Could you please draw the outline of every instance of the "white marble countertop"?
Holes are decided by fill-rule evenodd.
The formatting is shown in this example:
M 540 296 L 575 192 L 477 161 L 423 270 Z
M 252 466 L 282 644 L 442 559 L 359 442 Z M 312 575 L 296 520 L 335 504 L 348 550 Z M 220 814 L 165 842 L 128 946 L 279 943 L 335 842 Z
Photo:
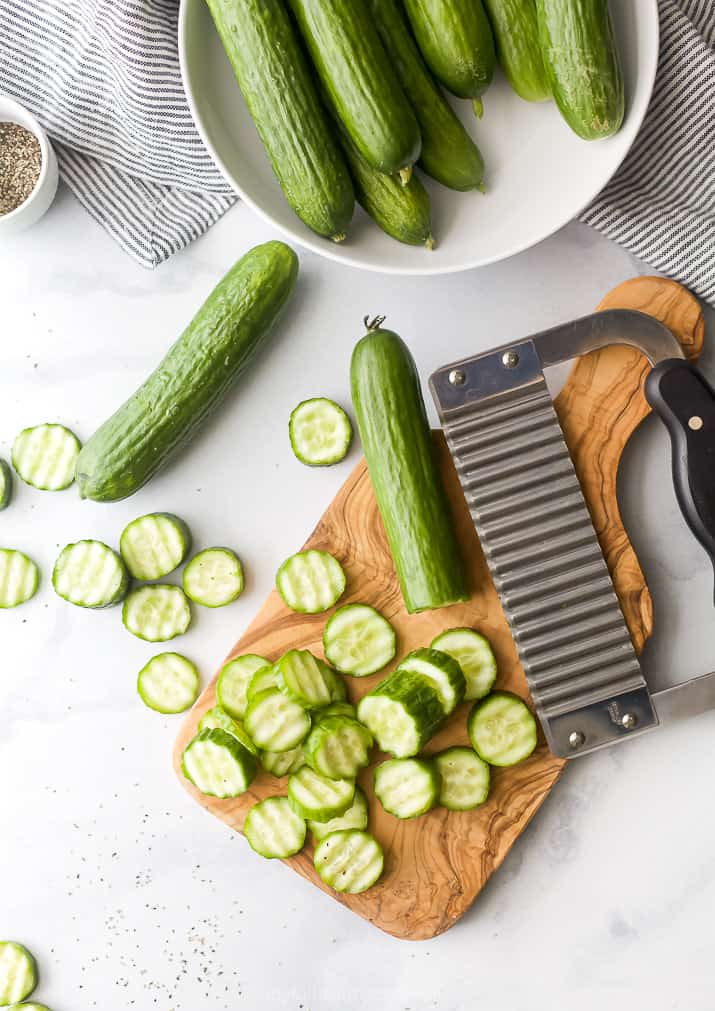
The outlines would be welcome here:
M 43 568 L 43 585 L 34 602 L 0 616 L 0 937 L 22 940 L 37 954 L 43 977 L 37 996 L 55 1011 L 102 1009 L 321 1011 L 428 1011 L 548 1011 L 564 1007 L 600 1011 L 604 1006 L 712 1011 L 715 974 L 712 952 L 715 714 L 659 731 L 632 744 L 572 763 L 531 826 L 460 925 L 432 942 L 400 942 L 380 933 L 279 865 L 253 857 L 244 842 L 193 803 L 174 778 L 169 757 L 179 721 L 146 711 L 135 694 L 135 675 L 153 649 L 125 633 L 117 610 L 94 613 L 64 604 L 53 594 L 49 576 L 58 549 L 69 540 L 96 536 L 115 544 L 125 521 L 151 509 L 168 509 L 186 517 L 199 544 L 232 543 L 246 561 L 247 591 L 230 609 L 201 611 L 180 646 L 209 677 L 269 591 L 277 564 L 299 546 L 357 458 L 326 471 L 310 471 L 293 460 L 285 433 L 288 411 L 303 397 L 322 393 L 348 403 L 348 361 L 365 313 L 384 313 L 409 342 L 424 376 L 442 362 L 586 312 L 616 283 L 648 269 L 583 226 L 572 225 L 534 250 L 482 271 L 432 279 L 380 278 L 303 254 L 299 294 L 287 320 L 240 390 L 179 461 L 135 497 L 111 507 L 79 501 L 74 491 L 51 495 L 20 486 L 13 506 L 0 516 L 0 544 L 26 549 Z M 151 274 L 121 253 L 63 189 L 46 219 L 26 235 L 0 245 L 0 455 L 7 457 L 13 437 L 23 425 L 60 420 L 85 437 L 147 374 L 231 262 L 272 232 L 245 207 L 236 207 L 207 237 Z M 622 505 L 656 602 L 657 631 L 646 653 L 646 669 L 659 686 L 715 666 L 712 571 L 679 517 L 671 488 L 667 439 L 651 420 L 630 446 L 621 477 Z M 707 347 L 704 367 L 715 375 L 715 354 Z M 709 340 L 715 340 L 715 319 L 709 314 Z

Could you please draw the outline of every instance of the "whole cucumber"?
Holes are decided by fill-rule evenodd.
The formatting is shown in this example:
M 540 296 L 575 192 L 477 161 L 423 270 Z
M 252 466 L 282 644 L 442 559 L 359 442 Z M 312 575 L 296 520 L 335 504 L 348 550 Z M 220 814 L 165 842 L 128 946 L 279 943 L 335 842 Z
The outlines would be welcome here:
M 464 191 L 480 188 L 483 182 L 484 163 L 479 150 L 432 77 L 419 51 L 397 0 L 370 0 L 373 18 L 384 46 L 401 82 L 403 89 L 415 112 L 422 135 L 422 147 L 420 165 L 427 174 L 449 188 Z
M 282 0 L 206 0 L 208 6 L 250 113 L 287 201 L 295 212 L 314 233 L 342 242 L 354 209 L 354 197 L 346 164 L 329 127 L 326 113 L 318 96 L 307 61 Z
M 381 43 L 365 0 L 288 0 L 292 9 L 330 104 L 344 125 L 361 154 L 372 167 L 384 173 L 401 173 L 405 181 L 409 176 L 409 170 L 419 156 L 421 147 L 419 126 Z
M 576 134 L 586 140 L 606 138 L 616 133 L 622 125 L 625 109 L 624 82 L 607 0 L 536 0 L 542 53 L 554 98 L 563 117 Z
M 294 288 L 298 270 L 298 256 L 283 242 L 274 241 L 255 247 L 239 260 L 212 292 L 189 325 L 148 379 L 95 433 L 81 449 L 75 470 L 81 497 L 106 502 L 124 499 L 138 490 L 178 451 L 190 441 L 203 421 L 222 400 L 260 347 L 286 304 Z
M 472 99 L 476 114 L 481 118 L 482 112 L 481 96 L 492 82 L 496 60 L 494 41 L 490 25 L 481 0 L 404 0 L 404 4 L 416 38 L 425 60 L 437 79 L 452 93 L 461 98 Z
M 496 45 L 497 58 L 512 88 L 519 96 L 528 101 L 539 102 L 551 98 L 551 91 L 540 47 L 538 24 L 535 0 L 484 0 L 492 26 Z

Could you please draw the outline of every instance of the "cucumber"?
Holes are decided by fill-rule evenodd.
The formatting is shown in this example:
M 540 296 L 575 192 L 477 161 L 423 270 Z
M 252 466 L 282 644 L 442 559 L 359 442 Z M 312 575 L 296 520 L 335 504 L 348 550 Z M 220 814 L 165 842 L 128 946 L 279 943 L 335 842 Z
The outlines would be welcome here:
M 120 552 L 132 577 L 139 580 L 154 580 L 162 578 L 172 572 L 184 561 L 191 547 L 191 534 L 185 522 L 175 515 L 168 513 L 152 513 L 140 517 L 130 522 L 124 529 L 120 538 Z
M 440 787 L 438 803 L 449 810 L 458 811 L 470 810 L 484 803 L 488 797 L 490 785 L 490 767 L 471 748 L 455 746 L 434 756 L 433 760 L 440 775 Z
M 294 809 L 299 815 L 307 820 L 324 822 L 344 814 L 353 802 L 355 790 L 354 779 L 333 779 L 320 775 L 307 766 L 305 766 L 290 776 L 288 783 L 288 796 Z
M 261 751 L 261 764 L 265 771 L 279 779 L 297 771 L 305 765 L 305 754 L 302 746 L 283 752 Z
M 193 557 L 184 570 L 183 577 L 183 589 L 189 599 L 205 607 L 213 608 L 225 606 L 236 600 L 242 592 L 244 587 L 243 569 L 239 558 L 231 549 L 223 547 L 214 547 L 202 551 Z
M 120 500 L 136 492 L 179 450 L 190 441 L 206 417 L 222 400 L 264 341 L 293 291 L 298 270 L 297 255 L 284 243 L 273 241 L 250 250 L 224 277 L 152 375 L 92 436 L 78 456 L 76 472 L 81 497 L 103 502 Z
M 237 657 L 227 662 L 220 671 L 216 686 L 216 697 L 220 706 L 234 719 L 243 719 L 248 704 L 247 693 L 248 685 L 253 675 L 258 671 L 270 665 L 268 660 L 255 654 L 247 654 Z
M 0 459 L 0 512 L 8 507 L 11 501 L 13 488 L 12 470 L 5 460 Z
M 404 0 L 404 5 L 421 52 L 436 78 L 453 94 L 463 99 L 472 99 L 476 114 L 481 118 L 482 112 L 481 96 L 492 82 L 496 59 L 494 41 L 490 25 L 481 0 Z
M 440 788 L 440 775 L 433 761 L 410 758 L 387 760 L 376 767 L 374 775 L 374 786 L 375 794 L 385 811 L 401 819 L 410 819 L 424 814 L 437 804 Z
M 523 99 L 534 102 L 540 102 L 551 98 L 551 91 L 540 47 L 535 0 L 483 0 L 492 26 L 496 47 L 497 58 L 513 90 Z
M 306 709 L 310 709 L 327 705 L 331 702 L 333 679 L 326 664 L 316 658 L 307 650 L 291 650 L 282 656 L 276 665 L 277 686 L 286 696 Z
M 536 720 L 524 701 L 517 696 L 504 692 L 495 692 L 475 704 L 468 719 L 467 728 L 471 744 L 477 754 L 490 765 L 503 767 L 515 765 L 530 756 L 537 744 L 537 731 Z
M 323 612 L 334 606 L 345 591 L 346 585 L 346 576 L 340 563 L 328 552 L 316 550 L 307 550 L 295 554 L 286 560 L 279 569 L 276 578 L 276 585 L 279 593 L 285 604 L 297 613 L 315 614 Z
M 495 655 L 489 642 L 483 635 L 470 628 L 453 628 L 442 633 L 433 640 L 431 647 L 451 656 L 459 663 L 466 681 L 465 700 L 475 700 L 484 697 L 491 691 L 497 676 L 497 664 Z
M 399 664 L 399 669 L 413 673 L 427 681 L 437 692 L 445 715 L 451 714 L 464 698 L 466 687 L 465 677 L 458 662 L 448 654 L 435 649 L 420 648 L 411 653 Z
M 269 689 L 258 694 L 249 702 L 244 721 L 245 729 L 258 748 L 275 752 L 290 751 L 302 744 L 310 730 L 312 720 L 304 708 L 276 689 Z
M 192 662 L 180 654 L 173 652 L 165 652 L 155 656 L 140 670 L 137 681 L 137 691 L 146 706 L 162 714 L 175 714 L 183 712 L 190 708 L 198 697 L 200 689 L 200 680 L 198 670 Z
M 30 600 L 35 594 L 39 586 L 40 578 L 39 570 L 35 562 L 22 552 L 14 549 L 0 548 L 0 609 L 7 609 L 16 607 Z
M 273 664 L 269 664 L 258 669 L 249 680 L 246 690 L 246 699 L 248 704 L 259 694 L 266 691 L 279 688 L 279 682 L 277 666 Z
M 541 49 L 551 89 L 557 105 L 566 122 L 577 135 L 586 140 L 602 139 L 613 135 L 621 128 L 625 111 L 624 80 L 608 6 L 608 0 L 536 0 Z
M 123 622 L 127 630 L 137 637 L 149 642 L 160 642 L 167 641 L 185 633 L 191 622 L 191 612 L 188 600 L 180 587 L 168 584 L 153 584 L 133 590 L 125 599 L 122 614 Z
M 221 729 L 208 729 L 200 732 L 189 742 L 182 756 L 182 770 L 185 777 L 204 794 L 222 799 L 240 796 L 247 791 L 257 773 L 257 761 L 255 756 L 241 744 L 236 737 Z
M 352 440 L 352 426 L 346 413 L 339 405 L 327 398 L 312 398 L 301 402 L 292 412 L 289 421 L 289 437 L 294 454 L 298 460 L 309 466 L 329 466 L 342 461 L 347 454 Z
M 337 715 L 321 717 L 313 727 L 304 745 L 306 763 L 315 771 L 331 779 L 355 778 L 360 770 L 368 765 L 373 740 L 369 730 L 353 718 Z
M 126 597 L 129 586 L 129 574 L 122 558 L 104 543 L 94 540 L 84 540 L 65 546 L 55 564 L 52 577 L 53 586 L 56 593 L 70 603 L 87 608 L 102 608 L 119 603 Z
M 307 828 L 305 820 L 296 813 L 286 797 L 270 797 L 257 803 L 249 810 L 244 823 L 243 832 L 251 848 L 260 855 L 269 859 L 284 859 L 297 853 L 302 849 L 305 842 Z
M 407 611 L 411 613 L 443 606 L 468 599 L 463 567 L 451 520 L 451 510 L 436 463 L 434 447 L 415 364 L 406 346 L 397 334 L 380 328 L 385 317 L 379 317 L 368 325 L 369 332 L 354 348 L 351 365 L 352 398 L 370 476 L 394 561 Z
M 22 1001 L 34 991 L 38 982 L 38 975 L 36 961 L 30 952 L 21 944 L 11 941 L 0 941 L 0 1007 Z
M 341 815 L 326 822 L 309 821 L 308 826 L 316 842 L 320 842 L 325 837 L 333 832 L 348 829 L 356 829 L 363 830 L 367 828 L 368 822 L 368 805 L 366 795 L 360 787 L 356 786 L 352 805 Z
M 78 439 L 70 430 L 60 424 L 44 424 L 24 429 L 16 438 L 13 445 L 11 457 L 14 468 L 24 482 L 40 490 L 58 491 L 68 487 L 75 481 L 75 468 L 81 446 Z
M 411 33 L 398 0 L 370 0 L 371 12 L 382 41 L 418 120 L 422 136 L 422 148 L 419 165 L 427 174 L 449 188 L 460 191 L 483 188 L 484 163 L 479 149 L 433 79 L 422 57 Z
M 255 125 L 288 203 L 305 224 L 319 235 L 341 242 L 354 211 L 354 198 L 349 176 L 339 149 L 332 135 L 305 56 L 282 0 L 206 0 L 214 22 Z
M 351 894 L 363 892 L 373 886 L 381 876 L 384 865 L 384 855 L 380 844 L 367 832 L 354 829 L 332 832 L 322 840 L 316 848 L 314 854 L 314 866 L 321 879 L 336 891 Z
M 376 609 L 364 604 L 349 604 L 337 610 L 326 624 L 323 635 L 323 643 L 326 659 L 340 672 L 356 677 L 363 677 L 375 673 L 385 667 L 394 657 L 396 650 L 396 640 L 395 631 L 387 620 Z
M 288 0 L 329 102 L 362 155 L 373 168 L 388 174 L 401 172 L 405 179 L 409 178 L 409 170 L 419 156 L 421 144 L 419 126 L 381 43 L 369 11 L 363 0 Z
M 397 670 L 361 699 L 358 705 L 358 718 L 371 732 L 379 748 L 397 758 L 405 758 L 415 756 L 440 727 L 444 719 L 444 711 L 440 698 L 432 684 L 412 673 Z
M 356 708 L 351 703 L 343 701 L 336 701 L 318 710 L 314 714 L 314 721 L 319 721 L 330 716 L 346 716 L 355 719 L 357 718 Z
M 251 753 L 258 756 L 258 749 L 239 721 L 233 719 L 219 706 L 215 706 L 204 714 L 198 725 L 198 730 L 215 729 L 222 729 L 233 736 Z

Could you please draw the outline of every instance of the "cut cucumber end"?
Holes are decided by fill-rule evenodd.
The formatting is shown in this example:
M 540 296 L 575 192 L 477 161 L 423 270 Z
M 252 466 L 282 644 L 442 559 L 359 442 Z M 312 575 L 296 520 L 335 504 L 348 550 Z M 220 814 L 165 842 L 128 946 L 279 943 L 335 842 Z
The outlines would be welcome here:
M 151 513 L 133 520 L 126 526 L 120 537 L 120 552 L 132 576 L 139 580 L 154 580 L 162 578 L 174 571 L 184 560 L 191 548 L 191 534 L 185 522 L 175 515 L 168 513 Z
M 27 948 L 17 942 L 9 941 L 0 941 L 0 1006 L 12 1005 L 25 1000 L 36 988 L 38 981 L 38 975 L 36 961 Z
M 334 832 L 326 836 L 316 848 L 314 855 L 314 866 L 321 879 L 336 891 L 351 894 L 357 894 L 365 891 L 374 885 L 382 874 L 384 866 L 384 856 L 381 846 L 373 836 L 362 830 L 348 829 Z
M 335 605 L 346 589 L 346 578 L 344 570 L 338 561 L 327 552 L 312 549 L 297 553 L 286 560 L 279 569 L 276 578 L 276 585 L 279 593 L 285 604 L 292 610 L 298 613 L 314 614 L 321 613 Z
M 295 456 L 300 462 L 313 467 L 329 466 L 342 461 L 347 454 L 353 437 L 352 425 L 344 409 L 328 398 L 312 398 L 302 402 L 292 411 L 289 422 L 289 433 L 291 445 Z
M 74 482 L 76 462 L 81 448 L 78 438 L 67 428 L 59 424 L 49 423 L 25 429 L 19 433 L 14 442 L 11 455 L 13 467 L 24 482 L 40 490 L 55 491 L 64 490 Z
M 326 659 L 340 672 L 356 677 L 364 677 L 382 670 L 394 657 L 396 652 L 396 634 L 390 623 L 375 608 L 362 604 L 349 604 L 337 610 L 325 626 L 323 637 L 323 642 Z
M 10 609 L 29 601 L 37 592 L 40 581 L 40 574 L 39 569 L 35 562 L 22 552 L 14 549 L 0 548 L 0 609 Z
M 149 642 L 161 642 L 170 640 L 186 632 L 191 622 L 191 612 L 188 599 L 181 588 L 171 584 L 153 584 L 135 589 L 125 598 L 122 615 L 123 622 L 127 630 L 137 637 Z
M 244 579 L 242 566 L 238 557 L 230 548 L 208 548 L 193 557 L 185 569 L 183 575 L 184 592 L 195 603 L 211 608 L 226 606 L 236 600 L 244 589 Z
M 93 609 L 107 607 L 120 603 L 126 597 L 129 586 L 129 574 L 122 558 L 111 548 L 102 542 L 94 540 L 83 540 L 65 546 L 55 564 L 52 577 L 53 587 L 58 596 L 77 606 Z
M 177 714 L 185 711 L 193 705 L 198 697 L 200 689 L 200 679 L 198 671 L 194 664 L 183 655 L 173 652 L 165 652 L 155 656 L 140 670 L 137 681 L 137 691 L 145 705 L 155 711 L 164 714 Z
M 517 696 L 504 692 L 494 692 L 483 700 L 475 704 L 468 719 L 467 728 L 471 744 L 475 751 L 484 761 L 493 766 L 506 767 L 517 764 L 530 756 L 536 747 L 538 737 L 536 720 L 525 702 Z

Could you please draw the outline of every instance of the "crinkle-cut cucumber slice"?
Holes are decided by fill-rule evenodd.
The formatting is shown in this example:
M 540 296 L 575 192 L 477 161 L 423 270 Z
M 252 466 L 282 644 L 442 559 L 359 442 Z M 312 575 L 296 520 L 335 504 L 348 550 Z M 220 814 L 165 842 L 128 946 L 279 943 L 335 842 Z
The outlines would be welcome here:
M 394 630 L 388 621 L 375 608 L 362 604 L 349 604 L 337 610 L 327 622 L 323 636 L 323 642 L 326 659 L 340 672 L 357 677 L 363 677 L 381 670 L 394 658 L 396 650 L 396 638 Z
M 325 837 L 317 846 L 314 853 L 314 866 L 321 879 L 336 891 L 351 894 L 355 894 L 365 891 L 374 885 L 381 876 L 384 865 L 384 855 L 380 845 L 375 838 L 365 831 L 354 829 L 347 829 L 334 832 Z
M 34 957 L 23 945 L 12 941 L 0 941 L 0 1005 L 4 1006 L 13 1004 L 22 1001 L 32 993 L 37 986 L 38 978 L 37 967 Z
M 345 701 L 335 701 L 326 706 L 316 710 L 313 714 L 313 720 L 316 722 L 331 716 L 344 716 L 357 719 L 357 713 L 355 707 L 352 703 Z
M 213 729 L 222 729 L 236 737 L 243 746 L 254 755 L 258 756 L 258 749 L 246 731 L 241 722 L 232 718 L 219 706 L 215 706 L 204 714 L 198 725 L 198 730 Z
M 16 607 L 31 599 L 35 594 L 39 586 L 40 576 L 39 570 L 35 562 L 22 552 L 14 549 L 0 548 L 0 609 L 7 609 Z
M 241 563 L 237 555 L 231 549 L 223 547 L 207 548 L 193 557 L 184 570 L 183 577 L 184 591 L 191 600 L 203 606 L 214 608 L 225 606 L 236 600 L 244 589 L 244 577 Z
M 344 814 L 354 801 L 355 783 L 353 779 L 333 779 L 320 775 L 306 765 L 290 777 L 288 783 L 288 796 L 296 811 L 307 820 L 323 822 Z
M 411 672 L 426 680 L 435 688 L 442 704 L 445 715 L 451 714 L 464 697 L 466 686 L 465 678 L 458 662 L 448 654 L 435 649 L 421 648 L 410 653 L 399 665 L 399 669 Z
M 8 507 L 12 499 L 13 481 L 11 469 L 4 459 L 0 459 L 0 512 Z
M 142 516 L 130 522 L 125 528 L 120 537 L 120 552 L 132 576 L 139 580 L 156 580 L 164 577 L 173 571 L 184 561 L 191 547 L 191 535 L 188 527 L 183 520 L 171 513 L 157 512 Z
M 343 568 L 337 560 L 327 552 L 311 549 L 294 554 L 281 565 L 276 576 L 276 586 L 285 604 L 295 612 L 311 614 L 321 613 L 329 609 L 340 599 L 346 588 L 346 578 Z
M 126 598 L 123 608 L 123 622 L 128 631 L 139 638 L 151 642 L 167 641 L 185 633 L 191 623 L 191 612 L 188 599 L 180 587 L 170 584 L 153 584 L 135 589 Z
M 248 704 L 247 693 L 248 685 L 253 675 L 259 670 L 270 665 L 268 660 L 255 654 L 245 654 L 228 661 L 221 670 L 216 687 L 216 699 L 221 706 L 233 719 L 243 719 Z
M 367 799 L 362 789 L 357 785 L 352 805 L 342 815 L 325 822 L 309 821 L 308 826 L 316 842 L 318 842 L 333 832 L 348 829 L 366 829 L 368 824 L 368 808 Z
M 279 679 L 277 667 L 275 664 L 268 663 L 254 672 L 248 683 L 246 691 L 247 705 L 258 695 L 266 691 L 279 688 Z
M 372 733 L 379 748 L 399 759 L 415 756 L 434 734 L 444 720 L 444 709 L 435 688 L 424 679 L 407 671 L 397 670 L 363 698 L 358 705 L 358 718 Z
M 504 692 L 495 692 L 474 705 L 468 720 L 467 728 L 472 747 L 483 760 L 494 766 L 512 766 L 526 759 L 535 749 L 537 742 L 537 727 L 535 718 L 524 701 L 517 696 Z
M 302 744 L 310 730 L 311 718 L 305 709 L 276 689 L 269 689 L 253 697 L 249 702 L 244 721 L 245 728 L 258 748 L 276 752 L 292 750 Z
M 284 859 L 297 853 L 303 848 L 306 836 L 306 821 L 297 814 L 286 797 L 271 797 L 257 803 L 249 810 L 244 823 L 244 834 L 252 849 L 262 856 L 269 859 L 277 858 Z
M 11 456 L 13 467 L 24 482 L 40 490 L 58 491 L 69 487 L 75 479 L 75 466 L 81 447 L 79 440 L 70 430 L 59 424 L 50 423 L 28 428 L 21 431 L 14 441 Z
M 305 708 L 309 709 L 328 705 L 333 699 L 333 693 L 335 676 L 324 662 L 316 658 L 307 650 L 298 650 L 294 649 L 283 655 L 276 665 L 278 686 L 282 692 Z
M 187 746 L 182 757 L 182 769 L 184 774 L 202 793 L 222 799 L 241 795 L 246 791 L 255 777 L 257 770 L 257 758 L 238 741 L 236 737 L 221 729 L 207 729 L 197 734 Z
M 432 761 L 413 758 L 389 760 L 379 765 L 375 770 L 374 781 L 375 794 L 386 811 L 401 819 L 409 819 L 422 815 L 435 806 L 438 800 L 440 787 L 440 779 L 438 770 Z
M 345 411 L 332 400 L 325 398 L 311 398 L 300 403 L 291 413 L 289 424 L 289 434 L 293 451 L 298 460 L 309 466 L 328 466 L 342 461 L 348 453 L 353 434 L 351 423 Z
M 483 804 L 488 797 L 490 786 L 490 767 L 471 748 L 456 746 L 432 756 L 441 778 L 438 803 L 449 810 L 460 811 L 469 810 Z
M 261 764 L 264 770 L 275 777 L 281 778 L 296 772 L 305 765 L 305 754 L 303 746 L 283 752 L 262 751 L 260 756 Z
M 129 586 L 129 574 L 121 556 L 103 542 L 89 539 L 66 545 L 60 554 L 54 566 L 52 580 L 55 591 L 60 597 L 75 605 L 88 608 L 102 608 L 119 603 L 126 597 Z
M 175 714 L 183 712 L 190 708 L 198 697 L 200 686 L 200 677 L 197 669 L 192 662 L 182 655 L 174 652 L 165 652 L 152 657 L 139 673 L 137 683 L 137 689 L 142 701 L 150 708 L 162 714 Z
M 368 765 L 373 739 L 370 731 L 355 719 L 345 716 L 335 715 L 322 718 L 314 725 L 304 745 L 307 764 L 318 773 L 333 779 L 355 779 L 360 769 Z
M 497 662 L 490 643 L 481 633 L 469 628 L 453 628 L 442 633 L 433 640 L 431 647 L 452 656 L 460 665 L 466 681 L 466 691 L 464 696 L 465 700 L 475 700 L 484 697 L 491 691 L 497 676 Z

